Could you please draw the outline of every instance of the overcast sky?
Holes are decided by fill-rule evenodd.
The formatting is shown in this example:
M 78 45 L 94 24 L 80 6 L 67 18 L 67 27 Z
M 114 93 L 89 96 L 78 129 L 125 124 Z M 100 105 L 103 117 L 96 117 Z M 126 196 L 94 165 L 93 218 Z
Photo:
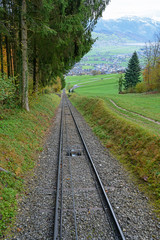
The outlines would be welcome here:
M 111 0 L 109 4 L 103 14 L 103 18 L 106 19 L 113 19 L 125 16 L 131 16 L 148 17 L 153 18 L 160 21 L 160 0 Z

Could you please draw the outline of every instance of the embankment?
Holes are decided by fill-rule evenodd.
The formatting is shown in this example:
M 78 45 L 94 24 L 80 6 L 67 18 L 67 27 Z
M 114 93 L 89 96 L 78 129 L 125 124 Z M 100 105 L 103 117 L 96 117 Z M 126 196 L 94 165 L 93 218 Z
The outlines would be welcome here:
M 157 214 L 160 215 L 160 137 L 152 134 L 148 131 L 137 124 L 129 121 L 120 116 L 116 113 L 111 110 L 102 99 L 96 98 L 90 98 L 78 96 L 74 94 L 70 98 L 70 99 L 74 105 L 81 113 L 92 128 L 95 134 L 100 138 L 103 143 L 124 165 L 132 174 L 135 178 L 140 187 L 149 197 L 152 203 L 156 208 Z
M 0 171 L 0 239 L 13 221 L 16 213 L 18 200 L 20 199 L 23 192 L 24 186 L 26 176 L 31 174 L 30 170 L 35 166 L 38 155 L 43 149 L 43 143 L 45 135 L 47 130 L 51 124 L 56 109 L 60 102 L 60 97 L 53 94 L 47 94 L 49 95 L 44 95 L 33 98 L 30 102 L 30 112 L 27 112 L 20 109 L 1 109 L 0 116 L 0 168 L 7 171 Z

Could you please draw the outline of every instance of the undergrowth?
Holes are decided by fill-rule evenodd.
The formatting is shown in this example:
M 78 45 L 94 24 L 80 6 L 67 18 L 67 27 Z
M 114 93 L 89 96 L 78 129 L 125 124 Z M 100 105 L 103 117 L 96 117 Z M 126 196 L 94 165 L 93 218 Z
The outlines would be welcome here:
M 105 146 L 111 150 L 132 173 L 136 178 L 140 188 L 149 196 L 150 200 L 155 207 L 158 215 L 160 215 L 160 149 L 160 137 L 151 133 L 144 128 L 135 123 L 125 119 L 114 112 L 108 107 L 104 100 L 97 98 L 92 98 L 82 97 L 72 94 L 71 101 L 82 114 L 90 125 L 95 133 L 102 141 Z
M 0 167 L 9 172 L 0 171 L 0 237 L 2 237 L 6 231 L 9 225 L 14 219 L 16 212 L 17 206 L 17 202 L 23 190 L 23 180 L 26 174 L 34 167 L 38 153 L 43 150 L 42 145 L 44 136 L 47 129 L 50 125 L 56 109 L 61 99 L 55 95 L 51 94 L 49 95 L 35 96 L 30 102 L 30 109 L 31 109 L 29 113 L 23 110 L 19 109 L 10 109 L 0 108 Z

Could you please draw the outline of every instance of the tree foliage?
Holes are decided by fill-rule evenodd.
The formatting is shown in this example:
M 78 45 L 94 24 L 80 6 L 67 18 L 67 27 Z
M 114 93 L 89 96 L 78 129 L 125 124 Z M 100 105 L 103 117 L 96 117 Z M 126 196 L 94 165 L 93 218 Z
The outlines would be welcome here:
M 122 93 L 123 87 L 124 82 L 123 75 L 121 74 L 118 80 L 118 92 L 121 93 Z
M 1 85 L 0 92 L 0 101 L 3 103 L 5 103 L 5 101 L 12 101 L 10 100 L 14 99 L 16 91 L 16 88 L 14 83 L 13 82 L 13 78 L 9 77 L 11 78 L 9 78 L 5 75 L 4 74 L 2 78 L 2 74 L 0 74 L 0 87 Z
M 2 74 L 5 73 L 10 77 L 16 76 L 15 84 L 19 83 L 20 88 L 16 92 L 23 98 L 24 93 L 24 89 L 28 88 L 27 79 L 26 77 L 26 86 L 23 75 L 28 76 L 30 82 L 29 86 L 32 86 L 32 91 L 30 88 L 28 92 L 36 92 L 40 88 L 56 83 L 57 77 L 61 77 L 61 84 L 64 88 L 64 75 L 72 68 L 74 64 L 80 60 L 90 49 L 95 40 L 91 36 L 91 32 L 109 1 L 110 0 L 31 0 L 0 0 L 0 70 Z M 27 37 L 25 41 L 27 47 L 25 60 L 24 57 L 24 51 L 22 42 L 24 39 L 24 35 L 22 26 L 25 19 L 26 21 Z M 21 10 L 24 2 L 26 5 L 26 13 Z M 24 74 L 24 60 L 26 63 L 26 73 Z
M 160 35 L 156 35 L 155 42 L 153 43 L 150 42 L 146 44 L 145 49 L 145 59 L 146 65 L 143 72 L 143 76 L 147 91 L 156 89 L 157 90 L 159 91 L 160 89 Z
M 127 91 L 127 89 L 135 87 L 138 82 L 140 82 L 140 78 L 141 70 L 138 57 L 136 51 L 135 51 L 129 61 L 128 66 L 125 72 L 124 83 L 125 88 Z

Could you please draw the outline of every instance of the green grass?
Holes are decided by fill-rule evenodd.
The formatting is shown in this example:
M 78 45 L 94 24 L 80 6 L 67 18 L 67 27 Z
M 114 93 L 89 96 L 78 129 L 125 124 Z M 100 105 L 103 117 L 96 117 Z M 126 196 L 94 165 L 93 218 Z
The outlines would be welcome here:
M 55 95 L 52 94 L 48 95 L 43 95 L 33 98 L 30 102 L 30 109 L 31 109 L 29 113 L 20 109 L 5 109 L 1 107 L 0 124 L 0 166 L 10 173 L 0 172 L 0 238 L 5 233 L 11 223 L 14 219 L 16 213 L 17 205 L 17 201 L 20 197 L 23 190 L 24 185 L 23 180 L 26 174 L 29 174 L 29 172 L 34 166 L 36 162 L 37 154 L 43 149 L 42 146 L 44 136 L 47 129 L 50 125 L 55 110 L 60 102 L 60 98 Z
M 113 44 L 109 45 L 108 44 L 107 42 L 106 45 L 105 43 L 103 47 L 102 45 L 94 46 L 94 47 L 89 53 L 85 55 L 85 59 L 87 57 L 91 60 L 96 57 L 96 58 L 99 57 L 105 57 L 107 58 L 111 56 L 116 55 L 131 54 L 135 51 L 139 51 L 141 47 L 142 46 L 128 45 L 130 46 L 124 45 L 119 46 L 115 45 L 115 47 Z M 82 58 L 81 63 L 84 61 Z M 107 48 L 106 46 L 107 43 Z
M 108 62 L 100 60 L 96 60 L 92 59 L 94 60 L 88 60 L 83 63 L 86 64 L 104 64 Z
M 107 74 L 109 75 L 85 76 L 78 76 L 70 77 L 72 76 L 67 77 L 67 84 L 69 81 L 71 85 L 79 84 L 80 87 L 74 91 L 79 95 L 93 97 L 99 97 L 104 99 L 108 105 L 117 111 L 127 114 L 131 119 L 131 116 L 135 122 L 135 117 L 138 123 L 139 118 L 136 116 L 118 109 L 111 103 L 109 101 L 110 99 L 114 101 L 117 105 L 128 110 L 142 115 L 150 118 L 154 120 L 160 121 L 160 93 L 154 94 L 118 94 L 118 82 L 119 74 Z M 142 126 L 156 133 L 160 134 L 160 125 L 156 125 L 142 118 L 139 123 Z
M 117 96 L 113 96 L 115 102 L 122 107 L 137 113 L 144 115 L 144 116 L 152 118 L 152 119 L 160 121 L 160 94 L 123 94 L 125 95 Z
M 76 84 L 86 83 L 87 81 L 87 85 L 81 87 L 76 90 L 77 93 L 80 94 L 88 96 L 105 96 L 106 94 L 106 89 L 108 93 L 117 93 L 118 85 L 118 79 L 119 75 L 117 74 L 111 74 L 109 75 L 101 75 L 91 76 L 87 75 L 81 76 L 70 76 L 66 78 L 66 82 L 67 84 L 70 83 L 71 85 L 72 86 Z M 89 85 L 88 82 L 91 82 Z M 98 85 L 98 90 L 97 88 Z M 105 85 L 105 89 L 104 87 Z
M 93 69 L 95 67 L 91 66 L 83 66 L 82 69 Z

